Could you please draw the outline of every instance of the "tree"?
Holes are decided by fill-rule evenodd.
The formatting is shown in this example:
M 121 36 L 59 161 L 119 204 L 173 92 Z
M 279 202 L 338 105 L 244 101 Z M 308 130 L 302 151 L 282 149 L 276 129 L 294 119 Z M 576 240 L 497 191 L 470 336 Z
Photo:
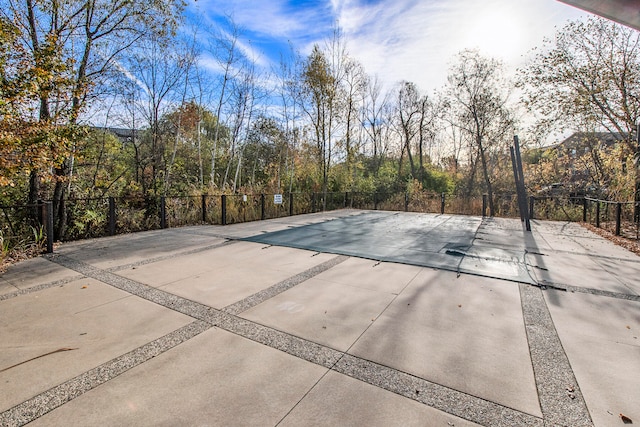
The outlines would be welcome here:
M 315 45 L 306 62 L 303 72 L 302 90 L 306 97 L 305 102 L 302 103 L 302 108 L 311 120 L 314 134 L 317 163 L 322 179 L 322 192 L 326 195 L 327 190 L 329 169 L 331 162 L 332 146 L 337 109 L 337 86 L 336 77 L 332 74 L 329 61 L 318 45 Z
M 183 5 L 182 0 L 159 0 L 155 1 L 137 0 L 27 0 L 23 2 L 8 0 L 0 10 L 1 16 L 8 22 L 13 22 L 24 36 L 19 39 L 22 44 L 21 52 L 25 55 L 24 59 L 32 63 L 36 69 L 49 69 L 54 76 L 64 75 L 71 76 L 71 84 L 64 86 L 64 93 L 58 87 L 54 90 L 46 84 L 36 87 L 39 107 L 37 121 L 47 123 L 62 110 L 67 111 L 65 125 L 76 125 L 89 97 L 98 94 L 101 84 L 117 64 L 117 60 L 123 52 L 131 47 L 143 34 L 153 33 L 161 35 L 174 27 Z M 56 237 L 63 236 L 66 224 L 66 212 L 62 203 L 66 189 L 65 181 L 70 170 L 70 156 L 63 161 L 50 164 L 54 172 L 55 185 L 53 196 Z M 28 201 L 33 202 L 41 195 L 39 186 L 41 169 L 35 168 L 31 171 Z M 65 65 L 66 69 L 62 70 L 50 67 L 52 63 Z M 70 148 L 73 156 L 73 140 L 69 140 Z
M 356 177 L 356 167 L 355 160 L 363 139 L 362 137 L 361 114 L 363 100 L 365 96 L 365 90 L 367 82 L 367 77 L 364 68 L 362 64 L 349 57 L 345 62 L 345 76 L 344 80 L 345 94 L 345 117 L 344 148 L 346 152 L 346 157 L 345 162 L 348 187 L 352 192 L 354 190 Z
M 529 109 L 540 115 L 536 125 L 543 137 L 552 129 L 603 130 L 621 134 L 627 157 L 638 153 L 636 127 L 640 119 L 640 34 L 634 30 L 601 18 L 591 17 L 585 21 L 571 21 L 558 31 L 553 40 L 546 40 L 543 47 L 521 71 L 518 84 L 524 89 L 523 100 Z M 636 168 L 636 193 L 640 187 L 640 174 Z
M 138 153 L 140 164 L 142 190 L 145 196 L 157 196 L 163 191 L 167 183 L 167 174 L 172 160 L 167 161 L 167 153 L 171 159 L 171 153 L 166 151 L 168 140 L 173 136 L 173 147 L 176 148 L 176 136 L 180 128 L 180 123 L 176 123 L 169 135 L 161 129 L 161 119 L 170 110 L 172 102 L 181 105 L 184 100 L 183 84 L 195 59 L 192 49 L 181 49 L 179 42 L 169 43 L 163 39 L 153 35 L 142 40 L 135 53 L 129 57 L 127 62 L 129 78 L 136 82 L 136 89 L 139 93 L 136 97 L 138 101 L 137 108 L 146 123 L 147 131 L 140 143 L 147 143 L 147 150 Z M 161 183 L 165 184 L 161 189 Z
M 370 155 L 372 156 L 372 171 L 375 178 L 378 172 L 388 148 L 384 142 L 385 129 L 388 128 L 385 124 L 385 120 L 390 102 L 388 93 L 382 96 L 382 86 L 377 77 L 366 79 L 366 83 L 361 124 L 365 131 L 371 145 Z
M 69 143 L 73 135 L 72 129 L 67 125 L 70 113 L 69 108 L 49 109 L 46 118 L 39 118 L 38 112 L 40 95 L 45 91 L 49 98 L 64 101 L 67 92 L 73 83 L 69 68 L 60 60 L 56 40 L 49 37 L 41 43 L 37 62 L 31 59 L 21 41 L 24 36 L 22 29 L 4 17 L 0 18 L 0 186 L 15 186 L 33 171 L 59 165 L 69 152 Z
M 508 95 L 505 89 L 505 81 L 502 75 L 502 64 L 495 60 L 483 57 L 475 50 L 465 50 L 458 55 L 457 60 L 451 68 L 447 79 L 448 83 L 445 90 L 449 107 L 454 110 L 457 119 L 456 126 L 465 132 L 470 139 L 471 155 L 471 170 L 469 184 L 471 188 L 475 171 L 474 151 L 481 163 L 485 187 L 488 194 L 490 215 L 494 215 L 493 191 L 492 178 L 490 171 L 490 152 L 497 142 L 504 139 L 507 135 L 512 134 L 513 126 L 513 120 L 507 106 Z

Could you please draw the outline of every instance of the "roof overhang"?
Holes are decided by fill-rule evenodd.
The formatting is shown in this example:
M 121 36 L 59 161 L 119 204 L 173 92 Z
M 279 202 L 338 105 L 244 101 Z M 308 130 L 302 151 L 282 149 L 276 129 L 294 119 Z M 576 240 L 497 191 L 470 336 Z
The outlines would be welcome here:
M 623 24 L 640 31 L 640 0 L 559 0 L 559 1 L 603 17 L 617 22 Z

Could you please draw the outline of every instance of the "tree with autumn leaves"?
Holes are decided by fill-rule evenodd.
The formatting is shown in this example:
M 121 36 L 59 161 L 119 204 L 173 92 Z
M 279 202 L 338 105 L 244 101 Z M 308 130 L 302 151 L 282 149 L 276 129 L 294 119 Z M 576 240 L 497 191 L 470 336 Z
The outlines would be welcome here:
M 16 158 L 11 167 L 29 170 L 29 188 L 27 201 L 33 203 L 45 195 L 53 200 L 55 229 L 57 237 L 63 235 L 66 224 L 66 211 L 63 206 L 69 173 L 73 166 L 79 116 L 100 92 L 109 74 L 117 70 L 119 57 L 147 35 L 162 36 L 176 27 L 184 4 L 179 0 L 26 0 L 22 1 L 8 0 L 1 11 L 3 37 L 2 66 L 2 145 L 8 159 Z M 52 181 L 53 191 L 48 195 L 40 184 Z
M 37 55 L 30 55 L 21 41 L 25 36 L 20 26 L 2 16 L 0 21 L 0 187 L 22 185 L 39 171 L 46 171 L 60 166 L 69 154 L 70 142 L 75 135 L 71 127 L 71 111 L 63 106 L 67 104 L 69 91 L 73 83 L 68 66 L 60 59 L 59 44 L 54 36 L 47 37 L 40 43 Z M 56 101 L 56 108 L 49 108 L 49 104 L 40 102 L 43 97 Z M 40 175 L 38 179 L 46 180 L 51 177 Z M 32 188 L 38 184 L 34 182 Z

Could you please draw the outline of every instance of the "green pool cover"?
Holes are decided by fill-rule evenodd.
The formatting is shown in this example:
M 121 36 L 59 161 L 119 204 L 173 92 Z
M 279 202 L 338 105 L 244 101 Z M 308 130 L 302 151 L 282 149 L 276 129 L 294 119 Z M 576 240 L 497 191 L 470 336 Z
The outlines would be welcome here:
M 535 283 L 527 271 L 525 260 L 525 249 L 517 233 L 502 233 L 503 238 L 492 242 L 490 236 L 495 230 L 491 219 L 469 216 L 445 215 L 375 211 L 364 212 L 327 221 L 249 237 L 243 240 L 273 245 L 304 249 L 318 252 L 339 254 L 381 261 L 429 267 L 526 283 Z

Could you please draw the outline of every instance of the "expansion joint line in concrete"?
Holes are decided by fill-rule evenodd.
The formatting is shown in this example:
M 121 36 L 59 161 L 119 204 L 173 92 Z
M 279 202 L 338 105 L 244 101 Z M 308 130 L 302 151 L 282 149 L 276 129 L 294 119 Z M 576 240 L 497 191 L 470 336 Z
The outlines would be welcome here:
M 19 289 L 15 291 L 6 294 L 0 295 L 0 301 L 7 300 L 16 297 L 44 290 L 52 287 L 59 286 L 66 284 L 79 279 L 83 278 L 82 274 L 67 278 L 58 280 L 57 280 L 23 289 Z
M 121 265 L 105 269 L 106 272 L 115 272 L 123 270 L 169 259 L 174 259 L 179 256 L 190 255 L 201 252 L 214 249 L 232 244 L 238 242 L 237 240 L 228 240 L 223 242 L 192 249 L 182 252 L 174 253 L 167 255 L 152 258 L 133 263 Z M 23 289 L 19 289 L 15 291 L 0 295 L 0 301 L 7 300 L 19 296 L 41 291 L 49 288 L 63 285 L 84 278 L 83 274 L 70 277 L 54 281 Z M 42 256 L 52 262 L 60 263 L 55 260 L 60 256 L 56 253 Z
M 519 287 L 524 322 L 536 386 L 545 426 L 594 426 L 584 399 L 568 359 L 566 355 L 540 288 L 521 283 Z
M 184 251 L 156 257 L 147 259 L 132 263 L 117 266 L 106 269 L 104 271 L 115 272 L 127 269 L 170 259 L 187 255 L 191 255 L 202 252 L 226 246 L 237 242 L 237 240 L 228 239 L 223 242 L 196 248 Z M 221 236 L 212 236 L 216 238 Z
M 209 329 L 211 325 L 201 321 L 195 321 L 185 326 L 81 374 L 9 409 L 0 414 L 0 425 L 8 427 L 25 425 L 87 392 L 137 366 L 167 351 Z
M 618 299 L 632 301 L 636 301 L 640 302 L 640 295 L 634 295 L 591 288 L 587 288 L 544 281 L 542 281 L 537 286 L 544 290 L 548 288 L 560 291 L 575 293 L 580 293 L 601 296 Z
M 343 262 L 349 258 L 348 256 L 340 255 L 333 258 L 307 270 L 282 281 L 268 288 L 258 292 L 240 301 L 223 308 L 223 311 L 232 314 L 239 314 L 281 293 L 286 291 L 311 278 Z

